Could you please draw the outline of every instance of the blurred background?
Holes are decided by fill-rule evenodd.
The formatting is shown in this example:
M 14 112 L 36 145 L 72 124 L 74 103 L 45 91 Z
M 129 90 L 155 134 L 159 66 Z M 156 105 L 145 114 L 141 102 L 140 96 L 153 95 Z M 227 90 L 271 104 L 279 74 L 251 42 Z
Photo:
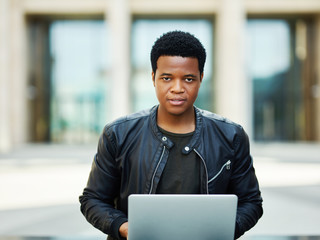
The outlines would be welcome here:
M 88 0 L 0 0 L 0 236 L 96 236 L 104 239 L 103 234 L 91 227 L 80 214 L 78 200 L 87 179 L 99 136 L 104 125 L 119 116 L 147 108 L 157 104 L 151 78 L 150 51 L 154 41 L 165 32 L 172 30 L 185 30 L 197 36 L 206 48 L 208 57 L 204 71 L 204 78 L 196 105 L 229 118 L 243 125 L 251 140 L 253 156 L 265 203 L 265 214 L 257 226 L 248 233 L 254 235 L 320 235 L 320 0 L 314 0 Z

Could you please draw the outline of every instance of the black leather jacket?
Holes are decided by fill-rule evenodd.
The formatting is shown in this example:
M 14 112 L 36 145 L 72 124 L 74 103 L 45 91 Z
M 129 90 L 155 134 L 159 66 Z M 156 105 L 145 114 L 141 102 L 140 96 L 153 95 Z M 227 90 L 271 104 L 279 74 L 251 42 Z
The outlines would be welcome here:
M 149 110 L 142 111 L 119 119 L 107 125 L 104 129 L 99 141 L 98 150 L 93 162 L 87 185 L 80 197 L 81 211 L 92 225 L 109 235 L 109 239 L 121 239 L 118 231 L 121 224 L 127 221 L 127 200 L 129 195 L 134 193 L 147 194 L 154 194 L 167 161 L 169 153 L 173 143 L 159 131 L 156 123 L 157 111 L 157 105 Z M 262 200 L 249 149 L 249 143 L 248 138 L 242 127 L 228 120 L 210 112 L 195 108 L 196 118 L 196 128 L 190 143 L 183 149 L 183 153 L 187 154 L 194 150 L 202 161 L 201 182 L 201 194 L 236 194 L 238 198 L 235 239 L 241 236 L 244 232 L 253 227 L 262 215 Z

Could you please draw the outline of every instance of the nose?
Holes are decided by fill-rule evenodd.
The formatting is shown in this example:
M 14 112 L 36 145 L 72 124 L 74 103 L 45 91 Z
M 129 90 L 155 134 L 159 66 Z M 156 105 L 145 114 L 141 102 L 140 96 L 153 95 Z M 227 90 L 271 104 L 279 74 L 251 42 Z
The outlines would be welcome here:
M 171 92 L 176 93 L 182 93 L 184 92 L 184 88 L 182 80 L 178 79 L 176 79 L 173 81 L 172 82 Z

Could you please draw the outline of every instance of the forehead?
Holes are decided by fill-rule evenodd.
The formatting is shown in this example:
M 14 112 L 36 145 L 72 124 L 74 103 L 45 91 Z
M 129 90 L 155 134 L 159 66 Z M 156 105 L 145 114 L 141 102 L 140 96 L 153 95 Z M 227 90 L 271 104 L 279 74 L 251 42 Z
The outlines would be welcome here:
M 161 71 L 187 71 L 191 73 L 198 73 L 199 71 L 198 59 L 194 57 L 190 57 L 172 56 L 161 56 L 158 58 L 157 65 L 157 69 Z

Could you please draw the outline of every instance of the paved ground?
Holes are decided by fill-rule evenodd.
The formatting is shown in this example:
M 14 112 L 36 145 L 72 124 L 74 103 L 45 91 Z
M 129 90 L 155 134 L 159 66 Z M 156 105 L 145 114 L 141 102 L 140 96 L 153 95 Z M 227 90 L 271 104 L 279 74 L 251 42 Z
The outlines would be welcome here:
M 0 235 L 37 236 L 71 236 L 76 237 L 91 236 L 97 239 L 105 239 L 104 235 L 87 223 L 79 210 L 78 197 L 86 183 L 91 163 L 96 147 L 90 146 L 28 145 L 6 154 L 0 154 Z M 252 154 L 255 160 L 255 166 L 264 199 L 264 216 L 259 222 L 247 235 L 320 235 L 320 144 L 252 144 Z

